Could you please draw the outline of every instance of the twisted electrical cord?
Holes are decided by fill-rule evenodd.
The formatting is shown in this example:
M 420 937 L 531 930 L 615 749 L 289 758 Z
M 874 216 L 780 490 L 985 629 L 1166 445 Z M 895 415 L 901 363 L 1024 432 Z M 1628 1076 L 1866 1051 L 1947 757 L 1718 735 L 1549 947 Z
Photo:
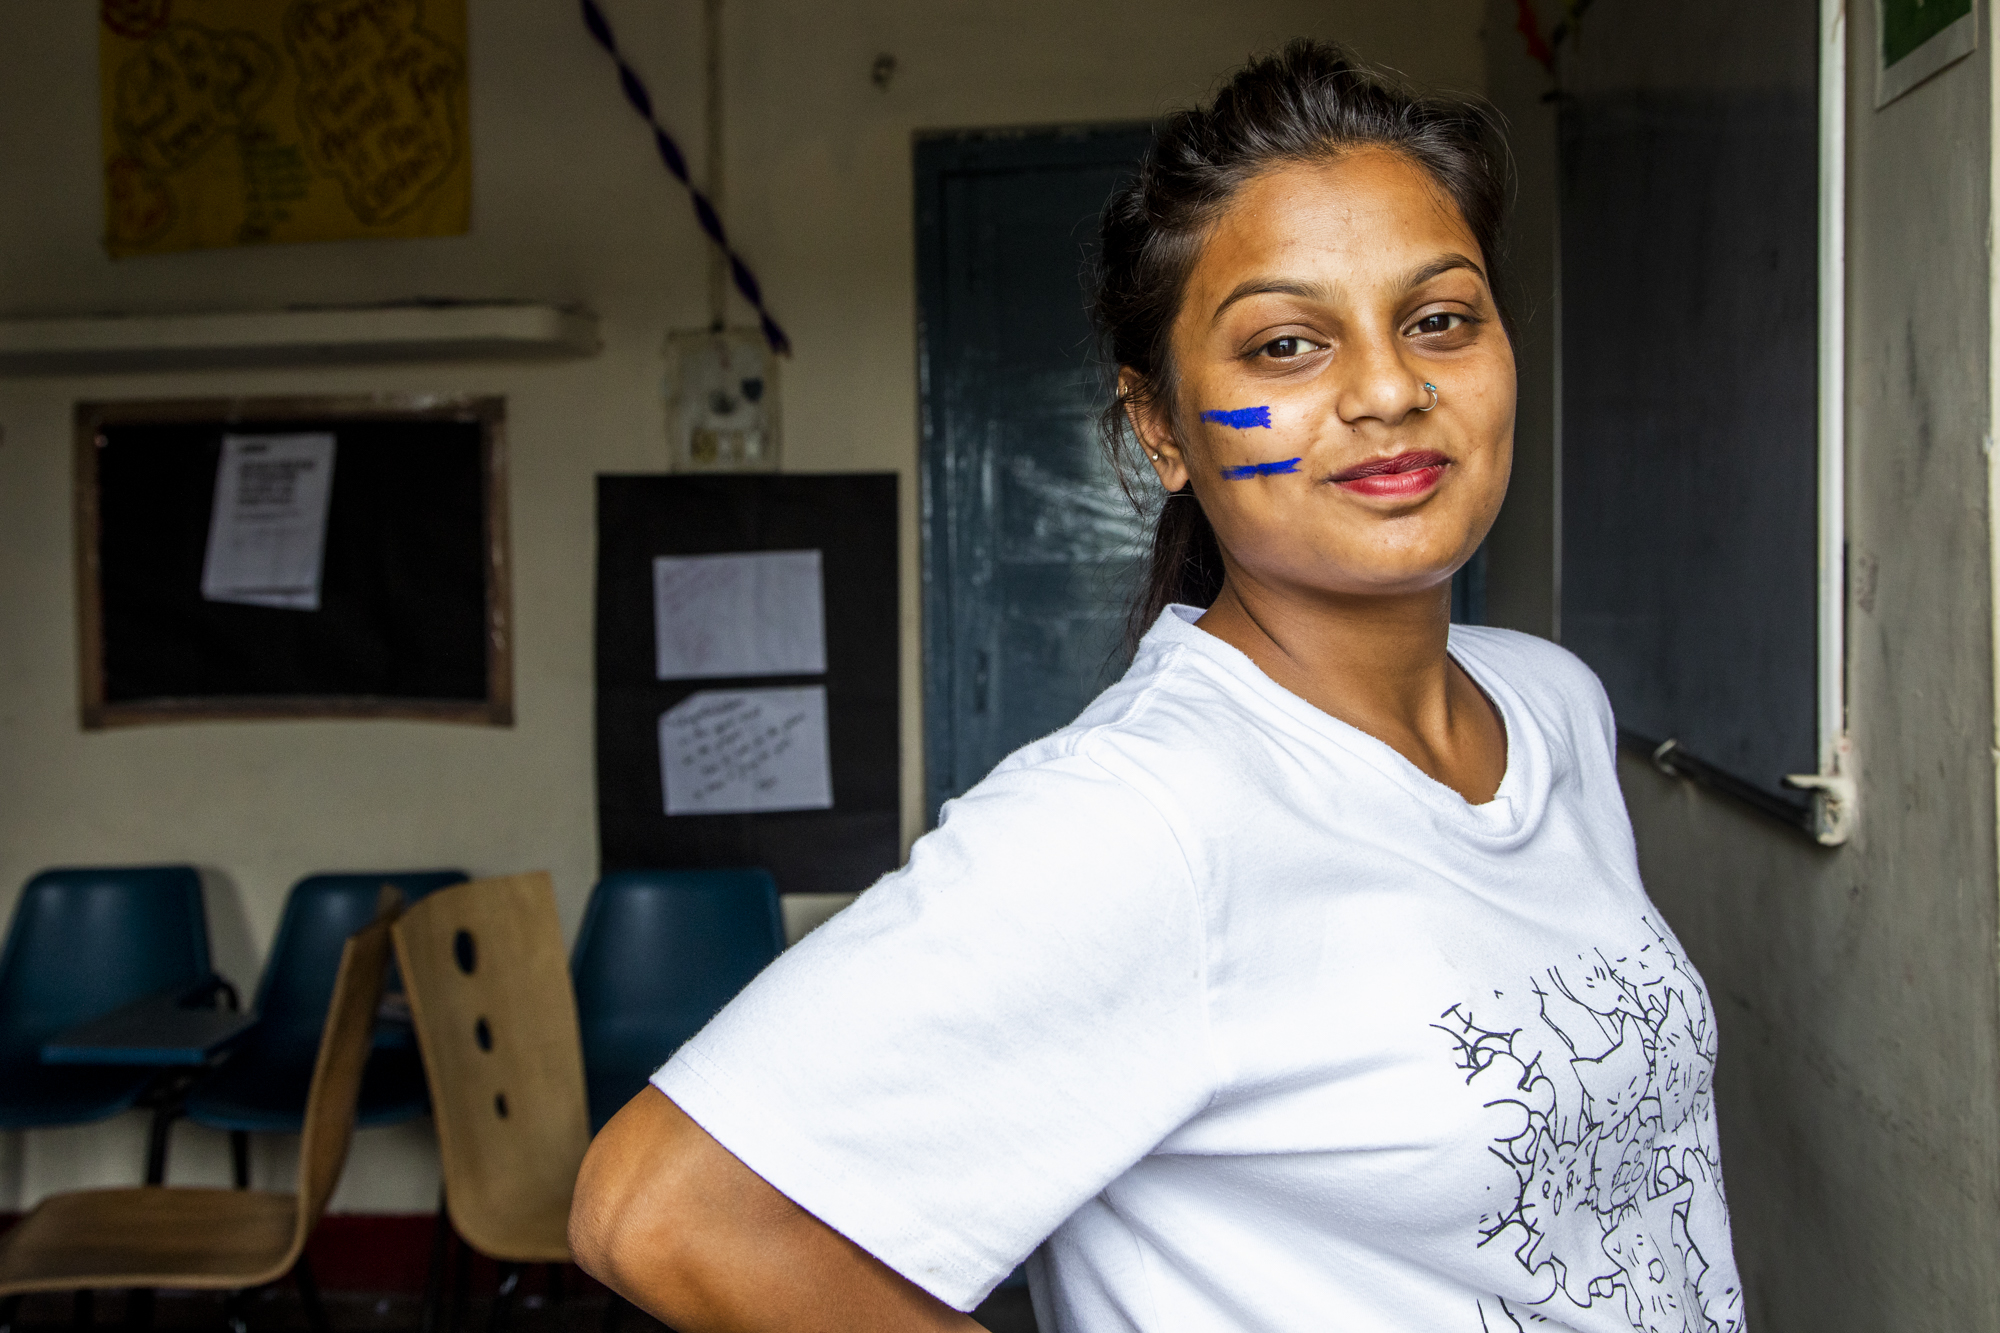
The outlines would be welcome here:
M 762 334 L 775 354 L 790 355 L 790 340 L 765 306 L 760 284 L 741 257 L 731 248 L 722 222 L 709 198 L 693 183 L 680 147 L 655 117 L 651 96 L 640 77 L 622 58 L 607 20 L 595 0 L 580 0 L 583 20 L 594 39 L 614 60 L 625 99 L 650 126 L 659 156 L 671 174 L 688 190 L 699 227 L 724 254 L 736 289 L 757 312 Z

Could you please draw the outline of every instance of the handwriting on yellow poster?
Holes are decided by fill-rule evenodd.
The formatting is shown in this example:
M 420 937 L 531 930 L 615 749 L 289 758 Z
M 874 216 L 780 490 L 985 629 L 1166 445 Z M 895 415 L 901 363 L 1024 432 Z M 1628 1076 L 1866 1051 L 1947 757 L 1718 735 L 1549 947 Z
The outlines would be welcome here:
M 108 251 L 116 256 L 271 242 L 461 234 L 469 227 L 470 173 L 464 0 L 101 0 L 100 71 Z

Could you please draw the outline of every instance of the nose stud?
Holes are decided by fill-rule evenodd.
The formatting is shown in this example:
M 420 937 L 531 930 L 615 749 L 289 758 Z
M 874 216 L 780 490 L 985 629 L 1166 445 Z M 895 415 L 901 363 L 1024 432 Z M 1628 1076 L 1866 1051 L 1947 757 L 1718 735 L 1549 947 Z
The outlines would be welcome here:
M 1429 405 L 1415 410 L 1421 412 L 1428 412 L 1434 409 L 1437 405 L 1439 398 L 1437 387 L 1433 383 L 1425 382 L 1422 387 L 1430 392 L 1431 398 Z

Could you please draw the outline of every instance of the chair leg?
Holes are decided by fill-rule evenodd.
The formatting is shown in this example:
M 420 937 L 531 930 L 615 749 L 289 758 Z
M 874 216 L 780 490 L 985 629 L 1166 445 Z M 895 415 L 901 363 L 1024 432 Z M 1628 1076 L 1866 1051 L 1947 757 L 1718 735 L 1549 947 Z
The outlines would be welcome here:
M 173 1123 L 180 1113 L 176 1105 L 164 1104 L 154 1108 L 149 1131 L 148 1150 L 145 1183 L 149 1185 L 164 1185 L 170 1136 Z
M 521 1276 L 521 1264 L 503 1262 L 500 1266 L 500 1279 L 495 1292 L 489 1320 L 489 1333 L 501 1333 Z
M 247 1131 L 236 1130 L 231 1132 L 230 1140 L 233 1174 L 235 1189 L 246 1190 L 250 1188 L 250 1140 Z
M 309 1326 L 313 1333 L 331 1333 L 330 1324 L 309 1260 L 302 1252 L 292 1272 Z
M 433 1234 L 431 1252 L 420 1319 L 420 1333 L 440 1333 L 439 1326 L 443 1312 L 445 1271 L 450 1255 L 451 1227 L 443 1195 L 441 1190 Z
M 241 1289 L 232 1289 L 225 1294 L 223 1302 L 223 1320 L 228 1333 L 248 1333 L 248 1326 L 244 1311 L 246 1292 Z
M 471 1248 L 462 1238 L 457 1238 L 455 1249 L 454 1287 L 448 1333 L 462 1333 L 466 1322 L 470 1300 L 471 1269 L 474 1257 Z
M 90 1328 L 94 1323 L 94 1292 L 89 1289 L 80 1289 L 73 1293 L 73 1325 L 80 1330 Z
M 133 1333 L 141 1333 L 152 1328 L 154 1313 L 154 1290 L 149 1288 L 136 1288 L 128 1291 L 127 1297 L 125 1327 Z

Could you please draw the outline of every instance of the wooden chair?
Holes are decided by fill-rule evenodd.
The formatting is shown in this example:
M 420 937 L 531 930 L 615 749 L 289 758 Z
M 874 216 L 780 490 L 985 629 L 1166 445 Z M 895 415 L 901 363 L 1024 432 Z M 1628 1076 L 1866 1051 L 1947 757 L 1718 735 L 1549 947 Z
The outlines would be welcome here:
M 389 930 L 401 896 L 386 890 L 375 922 L 347 939 L 320 1041 L 305 1114 L 297 1193 L 164 1186 L 76 1191 L 48 1197 L 0 1239 L 0 1331 L 12 1327 L 23 1294 L 66 1290 L 183 1288 L 229 1291 L 227 1322 L 240 1333 L 242 1328 L 241 1293 L 293 1275 L 315 1333 L 327 1333 L 328 1325 L 303 1249 L 339 1179 L 352 1136 L 356 1104 L 390 952 Z
M 392 934 L 430 1089 L 441 1153 L 444 1194 L 424 1327 L 435 1327 L 447 1225 L 473 1249 L 501 1265 L 491 1323 L 500 1326 L 524 1264 L 567 1264 L 567 1221 L 576 1178 L 590 1135 L 580 1039 L 573 991 L 550 878 L 541 872 L 473 882 L 433 891 L 401 916 Z M 464 1261 L 452 1324 L 463 1318 Z

